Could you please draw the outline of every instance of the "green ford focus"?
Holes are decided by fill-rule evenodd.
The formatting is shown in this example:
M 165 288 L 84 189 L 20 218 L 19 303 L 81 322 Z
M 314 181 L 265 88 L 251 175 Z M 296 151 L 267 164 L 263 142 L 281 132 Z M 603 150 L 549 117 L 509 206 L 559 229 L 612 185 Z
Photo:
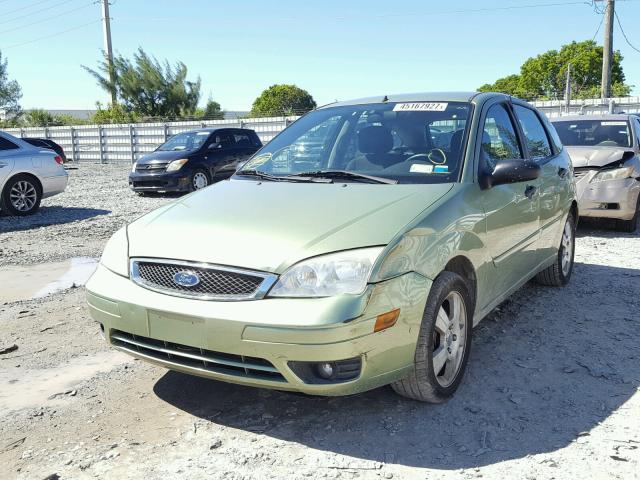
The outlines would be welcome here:
M 550 122 L 527 103 L 501 94 L 449 93 L 383 96 L 333 104 L 305 114 L 261 149 L 230 179 L 184 197 L 142 217 L 115 233 L 106 246 L 98 269 L 86 286 L 90 311 L 113 347 L 172 370 L 240 384 L 321 395 L 347 395 L 389 384 L 400 394 L 421 401 L 442 402 L 453 394 L 461 382 L 470 351 L 473 326 L 533 276 L 544 285 L 563 286 L 569 281 L 573 265 L 575 225 L 578 215 L 571 162 Z

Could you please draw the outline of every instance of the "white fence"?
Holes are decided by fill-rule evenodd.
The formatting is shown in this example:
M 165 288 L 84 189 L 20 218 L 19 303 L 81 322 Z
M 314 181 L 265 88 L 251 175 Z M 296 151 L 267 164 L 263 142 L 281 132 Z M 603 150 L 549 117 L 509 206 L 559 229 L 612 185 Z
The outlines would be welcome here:
M 565 115 L 588 114 L 624 113 L 640 114 L 640 97 L 617 97 L 619 98 L 572 100 L 569 107 L 567 111 L 565 100 L 541 101 L 532 102 L 539 110 L 543 112 L 549 117 L 557 117 Z
M 209 120 L 160 123 L 98 125 L 63 126 L 55 127 L 36 127 L 7 129 L 6 131 L 17 137 L 34 137 L 51 139 L 63 147 L 69 160 L 96 163 L 132 162 L 141 156 L 154 150 L 171 136 L 184 131 L 206 127 L 216 127 L 249 128 L 254 130 L 265 144 L 299 116 L 290 117 L 276 117 L 222 120 Z
M 31 137 L 48 138 L 63 146 L 69 160 L 78 161 L 107 163 L 114 162 L 133 162 L 141 156 L 152 151 L 171 136 L 184 131 L 205 127 L 234 127 L 254 129 L 264 144 L 270 140 L 299 116 L 283 117 L 190 121 L 163 123 L 128 124 L 114 125 L 93 125 L 7 129 L 9 133 L 19 137 Z M 532 102 L 536 107 L 550 117 L 556 117 L 567 114 L 595 114 L 611 112 L 640 113 L 640 97 L 625 97 L 621 98 L 573 100 L 567 112 L 566 104 L 561 100 Z

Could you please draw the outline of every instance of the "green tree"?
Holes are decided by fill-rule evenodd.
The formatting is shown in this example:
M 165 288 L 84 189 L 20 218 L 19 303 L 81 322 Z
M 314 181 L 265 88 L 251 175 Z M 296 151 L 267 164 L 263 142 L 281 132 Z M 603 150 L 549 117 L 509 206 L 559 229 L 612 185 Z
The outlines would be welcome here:
M 0 51 L 0 109 L 2 109 L 9 118 L 17 116 L 20 112 L 21 108 L 20 109 L 19 101 L 22 96 L 21 89 L 17 81 L 8 79 L 8 64 L 7 59 L 3 60 L 2 54 Z
M 182 61 L 172 65 L 166 60 L 162 63 L 139 47 L 132 60 L 119 55 L 114 58 L 115 86 L 111 83 L 109 72 L 109 65 L 106 59 L 100 62 L 98 70 L 94 70 L 84 66 L 82 67 L 96 79 L 97 83 L 107 92 L 116 91 L 117 97 L 125 110 L 141 117 L 151 117 L 174 118 L 194 115 L 200 96 L 201 82 L 199 76 L 195 82 L 187 80 L 188 69 Z
M 482 85 L 478 91 L 496 91 L 528 99 L 557 99 L 563 97 L 566 86 L 566 74 L 569 63 L 571 64 L 572 92 L 572 98 L 599 97 L 602 67 L 603 48 L 591 40 L 580 42 L 574 42 L 564 45 L 558 50 L 550 50 L 537 56 L 527 59 L 520 68 L 520 74 L 515 74 L 499 79 L 495 83 Z M 622 67 L 623 56 L 617 50 L 613 56 L 612 79 L 612 91 L 615 96 L 628 96 L 632 88 L 625 83 L 625 77 Z
M 122 105 L 118 104 L 114 105 L 109 105 L 105 109 L 100 102 L 96 102 L 96 111 L 91 118 L 91 122 L 97 124 L 117 124 L 136 123 L 141 119 L 134 113 L 125 109 Z
M 220 103 L 216 102 L 210 98 L 204 108 L 198 108 L 195 113 L 195 117 L 202 119 L 224 119 L 224 112 L 221 108 Z
M 271 86 L 262 92 L 260 96 L 255 100 L 252 107 L 251 114 L 255 116 L 275 116 L 306 113 L 316 107 L 316 103 L 311 95 L 305 90 L 293 85 L 280 84 Z

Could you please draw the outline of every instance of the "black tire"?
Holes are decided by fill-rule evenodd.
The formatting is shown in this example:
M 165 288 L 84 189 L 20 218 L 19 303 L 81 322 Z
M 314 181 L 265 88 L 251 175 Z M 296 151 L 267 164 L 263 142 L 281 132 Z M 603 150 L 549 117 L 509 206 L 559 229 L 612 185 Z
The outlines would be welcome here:
M 38 181 L 32 176 L 25 174 L 20 174 L 13 177 L 7 181 L 1 195 L 1 203 L 0 208 L 6 213 L 10 215 L 21 216 L 31 215 L 37 212 L 40 206 L 42 195 L 42 190 Z M 20 199 L 19 192 L 25 194 Z
M 463 377 L 470 353 L 473 318 L 473 305 L 468 285 L 460 275 L 450 272 L 443 272 L 437 277 L 432 286 L 428 298 L 419 332 L 414 360 L 414 369 L 410 375 L 403 379 L 392 384 L 394 391 L 402 396 L 423 402 L 434 403 L 441 403 L 449 399 L 456 391 Z M 458 348 L 463 347 L 460 361 L 451 369 L 449 381 L 445 383 L 438 378 L 443 379 L 445 370 L 449 368 L 446 363 L 436 376 L 434 365 L 434 353 L 443 347 L 452 352 L 447 346 L 452 344 L 442 340 L 436 325 L 437 315 L 441 308 L 445 309 L 451 295 L 457 294 L 463 304 L 465 325 L 464 338 L 458 344 Z M 453 308 L 449 304 L 449 311 Z M 455 339 L 456 335 L 449 335 Z
M 636 232 L 640 218 L 640 194 L 636 203 L 636 208 L 635 213 L 632 219 L 628 220 L 618 220 L 618 229 L 621 231 L 631 233 Z
M 556 260 L 553 265 L 550 266 L 538 273 L 535 278 L 539 284 L 547 286 L 562 287 L 567 285 L 571 277 L 574 265 L 575 247 L 575 239 L 576 223 L 573 213 L 569 213 L 564 228 Z M 568 256 L 569 260 L 568 268 L 563 268 L 563 259 L 566 249 L 564 238 L 566 232 L 570 232 L 571 236 L 570 241 L 571 251 Z
M 211 184 L 211 179 L 209 174 L 203 169 L 198 168 L 193 171 L 190 177 L 190 190 L 195 191 L 206 187 Z M 196 180 L 205 178 L 206 183 L 205 185 L 198 187 L 197 184 L 202 184 Z

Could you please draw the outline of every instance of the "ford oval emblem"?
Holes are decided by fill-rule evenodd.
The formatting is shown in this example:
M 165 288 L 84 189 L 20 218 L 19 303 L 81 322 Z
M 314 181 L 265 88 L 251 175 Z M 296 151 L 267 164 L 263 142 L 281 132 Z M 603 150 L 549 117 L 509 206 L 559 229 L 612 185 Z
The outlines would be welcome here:
M 173 275 L 173 281 L 178 285 L 184 287 L 194 287 L 200 283 L 200 279 L 198 275 L 194 272 L 190 271 L 180 271 Z

